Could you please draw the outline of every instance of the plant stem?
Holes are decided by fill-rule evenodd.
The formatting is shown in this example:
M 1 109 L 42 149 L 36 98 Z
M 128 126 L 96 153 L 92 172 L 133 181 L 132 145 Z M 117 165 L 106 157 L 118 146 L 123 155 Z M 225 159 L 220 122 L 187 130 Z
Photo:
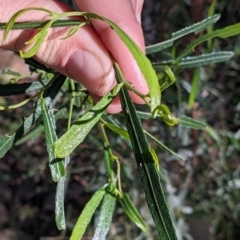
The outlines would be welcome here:
M 74 95 L 75 87 L 74 82 L 75 81 L 71 80 L 69 82 L 69 93 L 70 91 L 69 98 L 70 99 L 69 106 L 69 111 L 68 118 L 67 129 L 69 130 L 71 126 L 71 122 L 73 109 L 74 101 L 75 93 Z
M 11 28 L 12 30 L 23 29 L 36 29 L 44 27 L 47 22 L 49 22 L 49 19 L 48 21 L 44 21 L 28 22 L 20 22 L 14 23 L 13 27 Z M 74 26 L 76 26 L 86 21 L 76 20 L 71 20 L 67 19 L 69 20 L 56 20 L 51 26 L 51 28 L 56 27 Z M 0 23 L 0 30 L 5 30 L 7 23 Z
M 148 95 L 145 95 L 140 92 L 130 83 L 124 79 L 122 79 L 122 81 L 125 87 L 129 90 L 133 92 L 138 96 L 143 99 L 143 100 L 148 107 L 150 108 L 151 106 L 148 100 L 147 101 Z
M 113 157 L 112 157 L 113 155 L 112 150 L 111 150 L 109 141 L 106 133 L 105 128 L 103 123 L 98 124 L 100 125 L 100 127 L 102 134 L 104 142 L 104 147 L 107 148 L 108 154 L 109 152 L 109 157 L 111 157 L 107 160 L 110 161 L 110 165 L 109 163 L 110 167 L 112 164 L 111 165 L 112 161 Z M 110 182 L 114 183 L 115 182 L 114 179 L 114 174 L 111 166 L 111 169 L 107 170 L 109 172 Z

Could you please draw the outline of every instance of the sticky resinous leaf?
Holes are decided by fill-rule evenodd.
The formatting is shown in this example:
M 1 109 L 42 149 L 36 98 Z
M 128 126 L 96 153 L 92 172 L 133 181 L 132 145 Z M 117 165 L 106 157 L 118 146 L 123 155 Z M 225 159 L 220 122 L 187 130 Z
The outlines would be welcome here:
M 139 118 L 134 105 L 131 99 L 127 90 L 123 87 L 120 92 L 120 98 L 126 123 L 132 145 L 133 150 L 137 164 L 143 187 L 148 205 L 157 229 L 162 239 L 171 240 L 177 240 L 176 234 L 170 214 L 163 191 L 161 185 L 159 174 L 158 167 L 156 163 L 156 157 L 151 151 L 145 135 Z M 116 76 L 118 82 L 121 82 L 121 77 L 122 75 L 119 68 L 118 70 L 117 66 L 115 69 L 117 73 Z
M 122 84 L 118 84 L 111 92 L 106 95 L 94 106 L 86 113 L 75 122 L 71 127 L 61 138 L 57 140 L 53 146 L 55 154 L 60 158 L 63 158 L 71 154 L 71 153 L 85 138 L 93 127 L 98 122 L 108 106 L 112 101 L 113 99 L 117 94 L 122 86 Z
M 122 198 L 120 199 L 119 200 L 122 207 L 124 211 L 127 215 L 134 223 L 138 227 L 144 232 L 148 231 L 147 230 L 147 227 L 144 221 L 139 213 L 135 207 L 133 203 L 129 197 L 126 193 L 122 193 Z
M 42 116 L 44 125 L 44 129 L 46 138 L 46 144 L 49 157 L 49 164 L 53 180 L 53 181 L 57 181 L 62 177 L 66 175 L 66 171 L 63 163 L 61 159 L 58 159 L 53 151 L 52 146 L 53 143 L 57 140 L 57 136 L 55 130 L 55 125 L 54 116 L 52 112 L 47 108 L 44 98 L 41 98 Z
M 8 35 L 14 24 L 15 23 L 16 23 L 20 16 L 21 16 L 27 12 L 30 11 L 35 11 L 33 10 L 39 11 L 43 11 L 49 13 L 51 16 L 52 12 L 50 10 L 38 7 L 33 7 L 31 8 L 23 9 L 14 14 L 10 19 L 7 24 L 4 32 L 4 36 L 3 41 L 5 41 Z
M 94 233 L 93 240 L 105 240 L 111 223 L 116 201 L 116 197 L 108 193 L 106 193 L 103 199 L 103 202 L 101 206 L 99 220 L 98 218 L 98 223 Z
M 87 204 L 85 206 L 75 225 L 71 235 L 70 240 L 80 240 L 84 234 L 88 225 L 90 222 L 93 215 L 100 203 L 106 192 L 105 192 L 104 188 L 102 188 L 97 191 L 94 194 Z

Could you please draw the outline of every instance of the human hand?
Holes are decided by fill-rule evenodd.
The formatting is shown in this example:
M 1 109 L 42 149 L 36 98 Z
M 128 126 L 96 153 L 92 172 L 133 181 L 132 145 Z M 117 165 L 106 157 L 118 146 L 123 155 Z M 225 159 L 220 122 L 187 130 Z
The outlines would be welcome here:
M 47 39 L 42 45 L 35 57 L 36 60 L 81 83 L 88 89 L 95 101 L 111 90 L 116 83 L 115 76 L 109 51 L 118 63 L 126 79 L 133 84 L 135 88 L 145 95 L 148 91 L 146 83 L 133 57 L 114 31 L 105 23 L 99 20 L 92 20 L 93 27 L 90 25 L 82 27 L 79 31 L 70 38 L 63 40 L 59 39 L 67 34 L 69 28 L 55 28 L 50 31 Z M 76 4 L 81 11 L 93 12 L 109 19 L 116 23 L 122 29 L 134 40 L 143 51 L 145 49 L 142 31 L 139 21 L 143 0 L 103 0 L 99 1 L 93 0 L 76 0 Z M 57 1 L 43 0 L 29 1 L 31 0 L 22 0 L 17 3 L 13 0 L 6 1 L 0 0 L 0 22 L 7 22 L 12 15 L 21 9 L 39 6 L 60 13 L 72 10 L 64 4 Z M 33 34 L 33 30 L 15 30 L 10 32 L 8 38 L 3 43 L 3 31 L 0 31 L 0 47 L 15 51 L 26 50 L 27 46 L 24 44 Z M 32 11 L 20 17 L 19 21 L 40 21 L 46 18 L 46 13 L 37 11 Z M 110 113 L 116 113 L 122 110 L 118 96 L 106 110 Z M 132 99 L 135 103 L 143 103 L 142 99 L 130 92 Z

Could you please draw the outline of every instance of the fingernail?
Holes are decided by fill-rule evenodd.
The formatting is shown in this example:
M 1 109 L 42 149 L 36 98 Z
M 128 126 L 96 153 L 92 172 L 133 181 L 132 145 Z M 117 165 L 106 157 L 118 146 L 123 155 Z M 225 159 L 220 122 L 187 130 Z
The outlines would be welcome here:
M 141 13 L 137 14 L 136 18 L 139 23 L 141 24 Z
M 99 95 L 103 95 L 108 91 L 111 89 L 108 85 L 113 85 L 114 80 L 113 82 L 114 75 L 112 74 L 110 69 L 105 69 L 104 65 L 99 58 L 92 53 L 88 51 L 84 50 L 76 50 L 71 56 L 68 61 L 66 68 L 69 74 L 74 80 L 78 81 L 82 84 L 89 90 L 95 94 Z

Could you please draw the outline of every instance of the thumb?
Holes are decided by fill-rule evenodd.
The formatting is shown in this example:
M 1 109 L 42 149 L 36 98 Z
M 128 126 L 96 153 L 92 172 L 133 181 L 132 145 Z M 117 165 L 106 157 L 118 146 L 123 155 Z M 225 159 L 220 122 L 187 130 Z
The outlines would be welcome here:
M 63 74 L 80 82 L 90 91 L 94 94 L 101 96 L 105 94 L 111 90 L 115 83 L 115 77 L 111 60 L 107 51 L 99 36 L 91 26 L 85 26 L 70 38 L 63 40 L 60 38 L 67 36 L 70 27 L 54 28 L 50 29 L 47 39 L 43 43 L 36 55 L 34 56 L 36 60 L 54 69 Z M 8 22 L 11 16 L 18 11 L 25 8 L 40 6 L 49 10 L 60 13 L 62 12 L 71 11 L 71 9 L 65 5 L 59 2 L 46 0 L 28 1 L 21 1 L 21 4 L 16 4 L 14 0 L 11 0 L 7 2 L 0 0 L 0 14 L 2 22 Z M 14 51 L 27 50 L 27 46 L 25 44 L 33 35 L 35 31 L 29 30 L 12 30 L 4 43 L 3 40 L 3 31 L 0 31 L 0 47 Z M 20 17 L 17 21 L 41 21 L 47 17 L 45 12 L 37 11 L 30 11 Z

